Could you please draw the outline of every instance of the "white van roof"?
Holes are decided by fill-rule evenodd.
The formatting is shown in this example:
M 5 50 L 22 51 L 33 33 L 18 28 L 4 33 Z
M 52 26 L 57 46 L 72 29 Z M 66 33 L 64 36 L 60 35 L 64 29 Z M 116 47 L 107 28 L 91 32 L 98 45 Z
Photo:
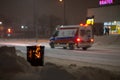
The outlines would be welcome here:
M 76 27 L 74 28 L 80 27 L 87 26 L 85 25 L 63 25 L 58 27 L 59 28 L 70 28 L 73 27 L 71 28 Z M 88 27 L 90 27 L 90 25 L 87 25 Z
M 76 28 L 85 29 L 83 28 L 91 29 L 91 26 L 89 25 L 87 25 L 89 27 L 85 27 L 86 25 L 61 25 L 63 26 L 59 26 L 55 29 L 58 30 L 56 29 L 67 28 Z
M 63 28 L 74 27 L 80 27 L 80 25 L 63 25 L 58 28 Z

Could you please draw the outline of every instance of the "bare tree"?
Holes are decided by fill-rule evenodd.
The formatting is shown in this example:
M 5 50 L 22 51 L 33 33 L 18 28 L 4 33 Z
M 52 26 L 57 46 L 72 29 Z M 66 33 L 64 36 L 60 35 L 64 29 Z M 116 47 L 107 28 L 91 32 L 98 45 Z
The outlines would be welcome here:
M 41 36 L 49 37 L 52 33 L 56 26 L 61 24 L 61 19 L 53 15 L 42 15 L 42 16 L 38 18 L 38 23 L 39 29 L 38 27 L 39 30 L 38 31 L 40 35 L 38 36 L 42 35 Z

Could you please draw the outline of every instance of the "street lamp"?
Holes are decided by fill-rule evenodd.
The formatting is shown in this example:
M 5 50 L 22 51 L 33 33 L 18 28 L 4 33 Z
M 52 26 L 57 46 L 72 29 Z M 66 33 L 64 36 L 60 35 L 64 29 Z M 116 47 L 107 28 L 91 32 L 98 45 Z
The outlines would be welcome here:
M 63 23 L 65 26 L 66 22 L 66 9 L 65 11 L 66 6 L 65 3 L 66 5 L 65 0 L 59 0 L 59 2 L 63 3 Z
M 64 0 L 59 0 L 61 2 Z

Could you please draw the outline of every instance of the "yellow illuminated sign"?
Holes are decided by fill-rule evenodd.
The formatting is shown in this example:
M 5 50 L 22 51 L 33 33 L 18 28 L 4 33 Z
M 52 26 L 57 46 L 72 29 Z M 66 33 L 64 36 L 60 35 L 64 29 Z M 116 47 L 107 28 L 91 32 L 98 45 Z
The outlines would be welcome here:
M 86 24 L 92 24 L 93 26 L 94 22 L 94 19 L 92 18 L 93 19 L 88 19 L 86 20 Z

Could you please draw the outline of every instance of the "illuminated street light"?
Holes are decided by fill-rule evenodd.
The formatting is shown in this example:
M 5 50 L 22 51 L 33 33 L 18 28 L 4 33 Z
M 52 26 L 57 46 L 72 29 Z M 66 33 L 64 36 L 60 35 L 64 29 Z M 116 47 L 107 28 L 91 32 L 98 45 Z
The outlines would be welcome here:
M 59 0 L 61 2 L 64 0 Z

